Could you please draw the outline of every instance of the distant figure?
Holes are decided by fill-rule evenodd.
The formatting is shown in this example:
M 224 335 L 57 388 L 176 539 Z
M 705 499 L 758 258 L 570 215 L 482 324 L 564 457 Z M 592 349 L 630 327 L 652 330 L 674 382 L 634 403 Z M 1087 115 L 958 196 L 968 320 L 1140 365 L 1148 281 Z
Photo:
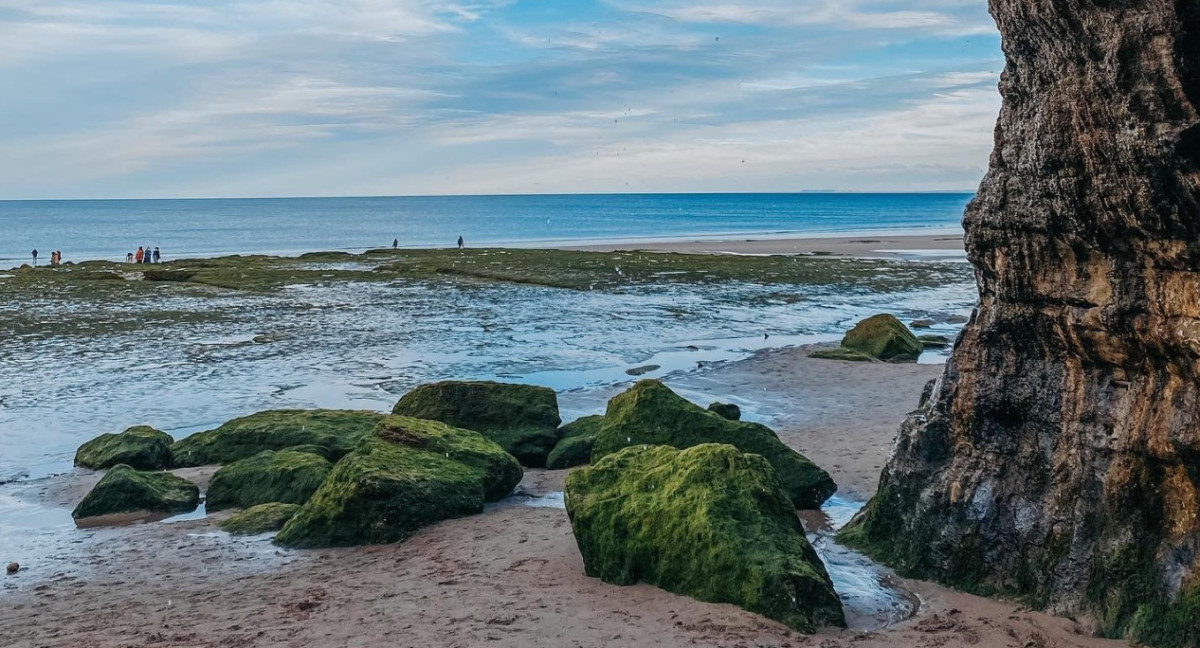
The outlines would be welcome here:
M 38 250 L 33 248 L 32 252 L 33 266 L 37 267 Z
M 148 264 L 152 262 L 152 253 L 150 245 L 146 245 L 145 248 L 144 258 L 144 262 Z
M 393 240 L 392 248 L 395 249 L 399 248 L 398 247 L 398 238 Z
M 51 255 L 50 266 L 57 266 L 61 264 L 61 251 L 55 250 Z
M 153 254 L 153 263 L 161 263 L 161 255 L 159 247 L 155 247 Z
M 135 253 L 135 263 L 143 263 L 144 255 L 144 249 L 140 246 Z
M 131 252 L 126 254 L 126 263 L 133 263 L 134 261 L 134 253 Z
M 457 240 L 457 246 L 459 249 L 463 249 L 464 245 L 464 240 L 462 236 L 460 235 Z

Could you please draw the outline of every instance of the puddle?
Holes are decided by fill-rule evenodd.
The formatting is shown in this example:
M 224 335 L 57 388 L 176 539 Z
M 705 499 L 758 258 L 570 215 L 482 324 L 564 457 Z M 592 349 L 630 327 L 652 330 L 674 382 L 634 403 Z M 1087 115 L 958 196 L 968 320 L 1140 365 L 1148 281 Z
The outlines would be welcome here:
M 536 508 L 544 508 L 565 509 L 564 493 L 559 491 L 540 496 L 524 496 L 523 505 Z
M 897 578 L 887 569 L 859 553 L 837 544 L 833 535 L 854 516 L 864 503 L 834 495 L 828 500 L 820 511 L 801 511 L 800 515 L 810 541 L 822 560 L 844 607 L 848 627 L 853 630 L 870 631 L 881 629 L 912 617 L 919 608 L 919 598 L 901 586 Z

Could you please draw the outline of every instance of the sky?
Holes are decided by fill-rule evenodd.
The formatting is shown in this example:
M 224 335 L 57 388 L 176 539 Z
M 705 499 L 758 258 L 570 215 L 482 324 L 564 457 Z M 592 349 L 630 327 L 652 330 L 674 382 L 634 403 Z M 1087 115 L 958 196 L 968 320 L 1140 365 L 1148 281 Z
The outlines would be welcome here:
M 986 168 L 999 101 L 996 85 L 1004 64 L 996 27 L 979 0 L 0 0 L 0 199 L 391 195 L 632 192 L 973 191 Z

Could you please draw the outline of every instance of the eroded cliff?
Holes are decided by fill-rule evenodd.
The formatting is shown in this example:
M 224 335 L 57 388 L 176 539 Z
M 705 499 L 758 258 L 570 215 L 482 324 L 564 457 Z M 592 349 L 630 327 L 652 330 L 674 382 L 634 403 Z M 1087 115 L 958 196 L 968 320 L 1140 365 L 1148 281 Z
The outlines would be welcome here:
M 1086 612 L 1098 618 L 1100 632 L 1166 646 L 1200 645 L 1200 204 L 1200 0 L 991 0 L 991 11 L 1001 31 L 1007 63 L 1000 85 L 1003 101 L 989 171 L 965 216 L 968 254 L 976 269 L 981 300 L 929 402 L 904 423 L 874 498 L 842 537 L 905 573 L 987 593 L 1006 593 L 1062 613 Z

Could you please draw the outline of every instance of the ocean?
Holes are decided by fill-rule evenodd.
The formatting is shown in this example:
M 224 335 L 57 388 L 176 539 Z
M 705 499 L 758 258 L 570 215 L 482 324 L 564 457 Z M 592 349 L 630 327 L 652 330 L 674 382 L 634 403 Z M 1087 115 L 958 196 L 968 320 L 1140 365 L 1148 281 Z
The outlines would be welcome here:
M 161 247 L 165 259 L 253 253 L 290 255 L 319 250 L 357 251 L 390 245 L 397 238 L 402 247 L 450 247 L 461 234 L 469 246 L 528 246 L 578 243 L 700 239 L 736 236 L 779 237 L 909 230 L 955 230 L 971 194 L 800 194 L 645 194 L 241 199 L 31 201 L 0 201 L 0 267 L 11 267 L 27 261 L 35 248 L 48 260 L 50 251 L 61 250 L 67 262 L 96 259 L 119 260 L 140 246 Z

